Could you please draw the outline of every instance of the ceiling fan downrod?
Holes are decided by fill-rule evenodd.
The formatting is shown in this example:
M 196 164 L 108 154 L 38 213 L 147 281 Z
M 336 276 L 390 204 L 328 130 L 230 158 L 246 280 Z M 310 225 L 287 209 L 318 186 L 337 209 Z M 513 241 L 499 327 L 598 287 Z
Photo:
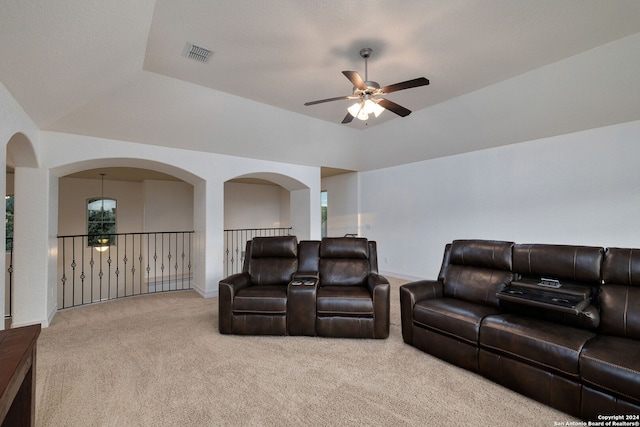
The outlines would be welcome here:
M 359 53 L 360 53 L 360 56 L 364 59 L 365 63 L 365 81 L 368 81 L 368 59 L 372 53 L 372 49 L 370 48 L 362 48 Z

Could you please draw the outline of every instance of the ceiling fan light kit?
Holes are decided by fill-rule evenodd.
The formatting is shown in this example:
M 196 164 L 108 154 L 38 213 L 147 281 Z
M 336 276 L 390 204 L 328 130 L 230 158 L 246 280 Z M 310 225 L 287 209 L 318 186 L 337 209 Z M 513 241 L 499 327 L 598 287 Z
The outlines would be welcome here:
M 402 117 L 409 115 L 411 111 L 387 99 L 381 97 L 389 93 L 410 88 L 428 85 L 430 81 L 424 77 L 406 81 L 387 86 L 381 88 L 377 82 L 368 80 L 368 59 L 372 52 L 372 48 L 364 48 L 360 50 L 360 56 L 365 60 L 365 77 L 364 81 L 356 71 L 343 71 L 342 73 L 351 81 L 354 86 L 352 95 L 331 98 L 308 102 L 303 105 L 307 106 L 327 102 L 339 100 L 359 100 L 346 109 L 348 112 L 342 122 L 344 124 L 349 123 L 355 118 L 362 120 L 367 120 L 372 113 L 376 118 L 386 109 Z
M 370 114 L 374 114 L 376 118 L 386 109 L 377 103 L 370 99 L 366 99 L 366 100 L 358 102 L 349 107 L 347 110 L 353 117 L 362 120 L 367 120 Z

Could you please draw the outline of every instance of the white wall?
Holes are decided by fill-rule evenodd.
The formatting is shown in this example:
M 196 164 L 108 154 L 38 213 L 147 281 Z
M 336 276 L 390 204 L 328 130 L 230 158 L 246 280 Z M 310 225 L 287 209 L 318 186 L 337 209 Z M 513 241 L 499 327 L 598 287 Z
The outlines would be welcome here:
M 358 173 L 347 173 L 322 179 L 322 190 L 327 192 L 327 237 L 339 237 L 348 234 L 357 234 L 359 231 L 359 222 Z
M 55 291 L 56 281 L 55 261 L 57 244 L 56 239 L 57 211 L 52 211 L 52 206 L 57 206 L 57 180 L 47 169 L 16 167 L 15 187 L 16 195 L 30 195 L 26 197 L 15 196 L 14 238 L 14 264 L 13 312 L 12 326 L 16 327 L 36 323 L 48 325 L 55 311 L 56 297 Z
M 147 232 L 180 231 L 189 231 L 193 230 L 193 197 L 194 191 L 192 185 L 184 182 L 148 180 L 142 183 L 143 198 L 144 220 L 143 230 Z
M 378 242 L 379 265 L 382 271 L 402 277 L 436 278 L 445 244 L 455 239 L 493 239 L 510 240 L 519 243 L 550 243 L 606 246 L 640 247 L 640 191 L 638 187 L 640 180 L 640 120 L 627 123 L 513 145 L 361 173 L 361 224 L 370 224 L 369 229 L 361 229 L 361 234 Z
M 224 187 L 224 229 L 262 228 L 285 227 L 290 227 L 290 200 L 289 191 L 277 185 L 250 184 L 231 182 L 225 182 Z

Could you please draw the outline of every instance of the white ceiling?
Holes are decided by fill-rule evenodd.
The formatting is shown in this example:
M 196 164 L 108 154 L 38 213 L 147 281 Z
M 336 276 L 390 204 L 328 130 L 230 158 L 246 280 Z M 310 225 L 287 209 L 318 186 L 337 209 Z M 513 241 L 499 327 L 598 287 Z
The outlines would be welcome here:
M 307 150 L 295 151 L 283 146 L 264 147 L 264 141 L 225 144 L 213 142 L 206 137 L 213 123 L 199 119 L 209 98 L 218 100 L 213 112 L 234 117 L 248 114 L 243 120 L 250 126 L 251 114 L 269 117 L 280 114 L 296 133 L 305 127 L 354 140 L 384 127 L 383 123 L 417 120 L 415 113 L 627 36 L 640 32 L 640 1 L 636 0 L 322 0 L 61 0 L 46 2 L 35 0 L 1 0 L 0 5 L 0 80 L 41 129 L 262 158 L 271 158 L 274 150 L 294 151 L 285 161 L 314 164 L 301 158 Z M 374 49 L 368 68 L 369 79 L 386 85 L 423 76 L 431 80 L 431 85 L 388 94 L 389 99 L 415 112 L 403 119 L 386 110 L 378 119 L 340 124 L 349 103 L 345 100 L 305 107 L 303 102 L 350 94 L 353 86 L 340 72 L 353 69 L 364 76 L 364 64 L 358 53 L 363 46 Z M 200 64 L 181 55 L 187 41 L 212 50 L 210 61 Z M 395 148 L 373 163 L 377 167 L 404 162 L 400 137 Z M 453 153 L 434 142 L 432 147 L 422 148 L 419 157 L 426 158 Z M 458 153 L 480 148 L 471 142 L 455 148 Z M 318 166 L 346 167 L 323 158 Z M 256 109 L 246 99 L 265 107 Z

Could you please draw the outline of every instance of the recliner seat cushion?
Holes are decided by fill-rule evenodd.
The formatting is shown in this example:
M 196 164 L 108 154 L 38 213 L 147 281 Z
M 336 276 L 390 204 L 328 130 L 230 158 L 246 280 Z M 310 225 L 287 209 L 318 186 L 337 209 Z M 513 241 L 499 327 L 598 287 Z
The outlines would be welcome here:
M 640 342 L 630 339 L 600 335 L 585 345 L 580 358 L 580 370 L 583 381 L 613 394 L 635 402 L 636 404 L 640 403 L 640 390 L 638 386 L 638 378 L 640 378 Z
M 433 299 L 422 300 L 416 303 L 413 310 L 413 320 L 414 324 L 423 328 L 438 332 L 468 343 L 477 347 L 481 322 L 483 318 L 489 315 L 498 314 L 500 311 L 496 308 L 451 298 L 437 298 Z
M 335 316 L 358 317 L 373 317 L 374 311 L 373 300 L 367 288 L 363 287 L 323 286 L 317 290 L 316 309 L 318 316 Z
M 595 333 L 585 330 L 557 324 L 538 319 L 512 314 L 503 314 L 486 317 L 482 323 L 480 333 L 480 346 L 489 350 L 506 355 L 544 369 L 550 369 L 574 379 L 579 379 L 579 356 L 586 342 L 595 337 Z
M 267 313 L 276 314 L 286 314 L 287 298 L 287 286 L 252 286 L 247 288 L 242 289 L 238 292 L 233 300 L 233 305 L 232 309 L 234 314 L 242 313 L 247 314 L 255 313 L 256 314 L 263 314 Z

